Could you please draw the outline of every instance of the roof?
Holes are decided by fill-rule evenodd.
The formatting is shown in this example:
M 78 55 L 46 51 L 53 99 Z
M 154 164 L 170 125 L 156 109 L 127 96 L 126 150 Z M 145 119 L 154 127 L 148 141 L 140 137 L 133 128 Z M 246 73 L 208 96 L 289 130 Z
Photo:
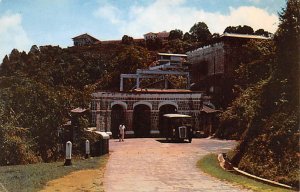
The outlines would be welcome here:
M 182 114 L 165 114 L 162 116 L 169 118 L 191 118 L 191 116 Z
M 72 109 L 71 112 L 74 113 L 82 113 L 88 110 L 86 109 L 85 109 L 78 107 L 79 108 Z
M 138 88 L 140 89 L 134 89 L 134 92 L 146 92 L 157 93 L 155 92 L 162 93 L 189 93 L 193 92 L 193 91 L 186 89 L 144 89 Z
M 209 114 L 210 113 L 222 112 L 219 110 L 217 110 L 209 107 L 205 105 L 203 105 L 203 109 L 202 107 L 201 111 Z
M 158 55 L 165 56 L 176 56 L 183 57 L 187 57 L 187 55 L 185 54 L 180 54 L 166 53 L 158 53 Z
M 262 36 L 257 35 L 241 34 L 229 33 L 225 33 L 220 36 L 221 38 L 224 37 L 228 37 L 241 38 L 256 39 L 263 39 L 265 40 L 270 39 L 270 38 Z
M 120 43 L 123 41 L 121 40 L 104 40 L 106 41 L 101 41 L 102 44 L 106 44 L 115 43 Z
M 99 40 L 90 35 L 86 33 L 84 34 L 82 34 L 72 38 L 73 40 L 76 39 L 84 38 L 89 37 L 96 41 L 100 41 Z
M 162 32 L 158 32 L 157 35 L 159 37 L 169 37 L 169 32 L 164 31 Z
M 62 125 L 65 126 L 71 126 L 71 121 L 70 120 L 66 122 Z
M 144 33 L 144 37 L 146 35 L 155 34 L 156 36 L 156 33 L 150 32 L 145 34 Z

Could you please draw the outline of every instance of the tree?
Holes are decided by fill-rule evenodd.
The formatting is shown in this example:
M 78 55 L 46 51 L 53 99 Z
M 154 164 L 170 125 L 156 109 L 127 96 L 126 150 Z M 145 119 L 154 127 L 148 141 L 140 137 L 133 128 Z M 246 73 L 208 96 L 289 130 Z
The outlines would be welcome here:
M 165 43 L 164 46 L 160 51 L 166 52 L 177 53 L 185 53 L 193 48 L 191 43 L 178 39 L 174 39 L 176 40 L 171 40 Z
M 183 36 L 183 41 L 187 41 L 187 42 L 191 41 L 192 37 L 191 37 L 190 33 L 186 32 Z
M 242 84 L 235 86 L 241 89 L 240 94 L 233 102 L 232 104 L 222 115 L 221 121 L 240 128 L 245 127 L 240 133 L 241 135 L 240 142 L 236 149 L 232 159 L 232 163 L 242 169 L 259 176 L 299 187 L 299 134 L 299 54 L 300 26 L 299 22 L 300 18 L 299 10 L 300 4 L 300 0 L 289 0 L 285 9 L 279 14 L 280 20 L 279 28 L 275 34 L 274 41 L 274 50 L 271 57 L 261 54 L 268 48 L 256 46 L 252 59 L 247 65 L 241 65 L 237 72 L 241 76 Z M 223 117 L 229 121 L 224 121 Z M 245 57 L 250 57 L 246 54 Z M 259 58 L 257 54 L 261 55 Z
M 132 37 L 125 35 L 122 37 L 122 44 L 130 45 L 134 43 L 134 41 Z
M 157 50 L 161 48 L 162 48 L 162 46 L 163 44 L 161 39 L 157 38 L 153 39 L 147 39 L 146 42 L 146 47 L 150 50 Z
M 276 33 L 274 38 L 277 49 L 278 59 L 277 74 L 279 79 L 283 80 L 287 79 L 286 89 L 286 95 L 293 104 L 297 106 L 299 105 L 299 75 L 300 73 L 299 68 L 299 64 L 300 58 L 299 58 L 300 26 L 300 13 L 299 9 L 300 5 L 300 0 L 288 0 L 287 3 L 287 7 L 279 14 L 280 18 L 280 22 L 279 27 Z
M 241 34 L 254 34 L 254 31 L 252 27 L 245 25 L 243 26 L 238 26 L 237 32 Z
M 226 27 L 226 29 L 224 31 L 224 33 L 236 33 L 237 27 L 231 26 L 230 26 Z
M 213 44 L 219 41 L 220 37 L 220 34 L 218 33 L 213 33 L 212 37 L 211 38 L 211 43 Z
M 169 34 L 168 40 L 182 39 L 183 35 L 183 32 L 181 30 L 177 29 L 173 30 L 171 30 Z
M 0 164 L 1 166 L 6 165 L 15 165 L 20 164 L 35 163 L 39 161 L 39 157 L 35 154 L 34 139 L 30 135 L 29 130 L 25 128 L 17 127 L 18 122 L 17 121 L 17 117 L 12 110 L 5 107 L 5 102 L 3 102 L 3 97 L 2 99 L 0 95 L 0 151 L 1 149 Z
M 107 87 L 103 87 L 104 89 L 117 90 L 119 89 L 120 74 L 125 73 L 131 73 L 137 70 L 138 69 L 142 69 L 147 67 L 146 63 L 147 64 L 151 62 L 149 58 L 150 58 L 149 52 L 144 48 L 137 46 L 126 46 L 120 51 L 116 54 L 114 59 L 113 60 L 109 65 L 108 74 L 109 72 L 108 76 L 102 77 L 104 82 L 106 79 L 110 78 L 109 83 L 108 81 Z M 130 89 L 134 86 L 129 83 L 125 83 L 125 89 Z M 127 80 L 130 81 L 132 80 Z
M 265 29 L 259 29 L 255 31 L 254 34 L 257 35 L 268 37 L 270 37 L 272 33 L 269 32 L 264 30 Z
M 190 32 L 192 39 L 193 40 L 197 42 L 205 43 L 206 42 L 211 39 L 211 34 L 209 30 L 207 25 L 203 22 L 197 22 L 199 23 L 194 24 L 191 28 L 189 32 Z
M 252 27 L 246 25 L 242 26 L 241 25 L 237 26 L 231 26 L 227 27 L 224 31 L 224 33 L 230 33 L 245 34 L 254 34 L 254 31 Z
M 6 108 L 12 110 L 17 116 L 17 126 L 27 128 L 34 139 L 35 137 L 36 146 L 39 156 L 41 156 L 44 161 L 49 161 L 57 157 L 58 153 L 57 148 L 58 137 L 57 136 L 57 128 L 63 124 L 64 117 L 67 117 L 69 106 L 68 107 L 69 100 L 63 96 L 64 94 L 57 88 L 55 89 L 25 77 L 19 76 L 14 76 L 12 77 L 2 77 L 0 80 L 0 86 L 1 92 L 0 96 L 6 103 Z
M 31 53 L 35 54 L 39 52 L 39 47 L 38 49 L 37 45 L 32 45 L 31 49 L 30 49 L 29 53 Z

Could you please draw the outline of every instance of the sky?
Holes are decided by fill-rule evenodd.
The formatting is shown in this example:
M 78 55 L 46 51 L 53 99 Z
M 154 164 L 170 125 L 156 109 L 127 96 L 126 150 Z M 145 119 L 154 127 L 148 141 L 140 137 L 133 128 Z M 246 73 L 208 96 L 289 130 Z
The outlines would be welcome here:
M 62 47 L 72 46 L 73 43 L 71 38 L 83 33 L 87 33 L 100 40 L 106 40 L 121 39 L 123 35 L 127 35 L 137 38 L 142 38 L 144 33 L 151 32 L 169 31 L 175 29 L 179 29 L 187 33 L 193 25 L 198 22 L 205 22 L 209 28 L 211 33 L 222 33 L 227 26 L 248 25 L 255 30 L 262 28 L 273 33 L 276 31 L 278 24 L 278 14 L 285 5 L 285 0 L 0 0 L 0 64 L 5 55 L 10 54 L 11 50 L 16 48 L 20 51 L 29 51 L 32 45 L 42 46 L 43 45 L 58 45 Z

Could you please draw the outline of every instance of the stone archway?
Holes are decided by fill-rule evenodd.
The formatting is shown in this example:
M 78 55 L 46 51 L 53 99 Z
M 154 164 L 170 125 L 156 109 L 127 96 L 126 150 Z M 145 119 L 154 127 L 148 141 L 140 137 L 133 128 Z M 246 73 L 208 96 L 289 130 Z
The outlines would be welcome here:
M 119 132 L 119 126 L 121 123 L 125 123 L 125 110 L 122 105 L 116 104 L 112 106 L 111 111 L 111 130 L 113 138 L 118 138 Z
M 136 137 L 148 137 L 150 136 L 151 122 L 151 108 L 147 105 L 143 104 L 139 104 L 134 107 L 133 114 L 133 124 L 132 124 L 135 136 Z
M 177 109 L 176 106 L 175 106 L 171 104 L 164 104 L 166 105 L 161 105 L 159 109 L 159 130 L 161 134 L 163 132 L 162 128 L 163 124 L 163 116 L 164 114 L 177 113 Z

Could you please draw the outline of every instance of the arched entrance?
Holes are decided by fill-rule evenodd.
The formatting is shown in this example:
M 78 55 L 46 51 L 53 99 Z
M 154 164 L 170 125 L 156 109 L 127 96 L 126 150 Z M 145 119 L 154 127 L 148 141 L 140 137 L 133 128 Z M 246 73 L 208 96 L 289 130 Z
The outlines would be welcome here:
M 164 114 L 177 113 L 177 109 L 174 105 L 168 104 L 164 104 L 166 105 L 162 105 L 159 109 L 159 129 L 162 134 L 162 129 L 161 131 L 163 124 L 163 116 Z
M 119 130 L 119 126 L 121 123 L 125 123 L 125 112 L 123 106 L 116 104 L 115 106 L 114 104 L 111 110 L 111 129 L 113 138 L 118 138 Z
M 134 107 L 133 116 L 133 128 L 135 135 L 135 137 L 148 137 L 150 136 L 151 122 L 151 110 L 149 106 L 143 104 L 139 104 Z

